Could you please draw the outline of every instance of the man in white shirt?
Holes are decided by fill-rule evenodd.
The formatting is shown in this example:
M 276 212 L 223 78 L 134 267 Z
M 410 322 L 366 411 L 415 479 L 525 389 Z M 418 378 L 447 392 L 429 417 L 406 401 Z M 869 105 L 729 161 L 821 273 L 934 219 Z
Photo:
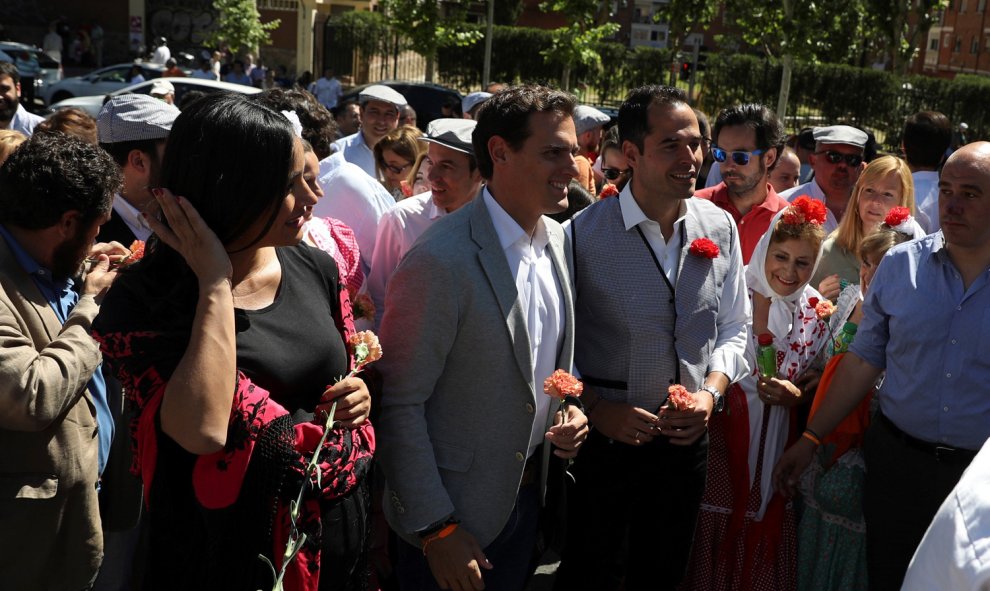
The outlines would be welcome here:
M 537 543 L 540 507 L 554 507 L 545 495 L 548 471 L 574 456 L 587 435 L 586 420 L 578 405 L 565 404 L 562 417 L 555 412 L 559 404 L 541 392 L 543 381 L 559 368 L 570 369 L 573 346 L 573 312 L 561 226 L 542 214 L 566 210 L 568 182 L 578 173 L 573 158 L 577 145 L 572 115 L 575 100 L 568 94 L 540 87 L 524 86 L 507 90 L 489 99 L 480 111 L 473 138 L 476 159 L 488 185 L 479 197 L 430 227 L 402 260 L 389 285 L 381 333 L 383 348 L 394 352 L 378 366 L 383 376 L 378 455 L 387 478 L 384 508 L 389 525 L 400 535 L 397 576 L 412 589 L 479 589 L 516 591 L 525 588 Z
M 50 57 L 57 62 L 61 63 L 62 59 L 63 41 L 60 35 L 57 33 L 55 23 L 50 24 L 47 32 L 43 40 L 43 51 Z
M 952 139 L 952 128 L 949 119 L 942 113 L 935 111 L 922 111 L 908 117 L 905 122 L 902 135 L 902 150 L 912 174 L 915 192 L 916 216 L 927 234 L 939 231 L 938 195 L 939 167 Z
M 158 64 L 164 65 L 172 55 L 167 45 L 167 41 L 165 37 L 160 37 L 157 41 L 157 46 L 152 56 L 151 61 Z
M 334 70 L 331 68 L 326 68 L 322 77 L 313 83 L 311 90 L 321 104 L 328 109 L 333 109 L 337 104 L 342 94 L 342 87 L 340 82 L 334 76 Z
M 101 239 L 108 242 L 114 240 L 128 246 L 134 239 L 145 241 L 150 237 L 152 230 L 142 215 L 155 200 L 150 189 L 156 185 L 166 139 L 179 110 L 172 105 L 147 95 L 137 94 L 126 94 L 113 97 L 102 107 L 97 118 L 97 128 L 100 146 L 114 158 L 123 173 L 123 184 L 119 193 L 114 195 L 112 215 L 101 231 Z
M 34 128 L 45 119 L 27 111 L 21 104 L 20 100 L 21 94 L 20 75 L 17 68 L 13 63 L 0 61 L 0 129 L 8 129 L 19 132 L 29 137 L 33 134 Z
M 816 145 L 815 152 L 810 155 L 810 161 L 815 175 L 812 180 L 780 194 L 785 199 L 792 201 L 802 195 L 824 202 L 827 208 L 827 218 L 824 227 L 826 234 L 836 229 L 844 213 L 856 182 L 865 166 L 864 151 L 869 136 L 864 132 L 846 125 L 835 125 L 827 127 L 814 128 L 813 135 Z
M 345 160 L 360 167 L 372 178 L 376 178 L 375 162 L 373 150 L 376 143 L 389 132 L 395 129 L 398 125 L 400 109 L 406 105 L 407 101 L 400 93 L 384 85 L 370 85 L 359 94 L 361 126 L 359 131 L 349 136 L 344 137 L 334 143 L 335 151 L 342 152 Z
M 387 282 L 402 258 L 420 235 L 436 221 L 471 201 L 480 191 L 483 181 L 475 159 L 471 136 L 476 124 L 474 120 L 446 118 L 431 121 L 423 140 L 429 143 L 427 159 L 431 162 L 428 177 L 432 191 L 404 199 L 383 215 L 379 222 L 370 272 L 365 283 L 366 289 L 375 305 L 375 328 L 379 326 L 383 312 Z

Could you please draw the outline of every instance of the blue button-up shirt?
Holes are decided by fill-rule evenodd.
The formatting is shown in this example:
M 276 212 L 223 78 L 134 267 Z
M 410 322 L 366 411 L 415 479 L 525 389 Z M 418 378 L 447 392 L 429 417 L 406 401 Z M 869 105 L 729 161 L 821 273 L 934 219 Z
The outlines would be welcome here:
M 30 276 L 54 311 L 61 322 L 65 323 L 72 309 L 79 300 L 79 294 L 73 289 L 74 281 L 70 278 L 61 279 L 54 277 L 51 271 L 38 264 L 20 245 L 4 226 L 0 225 L 0 234 L 7 243 L 19 264 Z M 98 468 L 101 475 L 106 464 L 114 432 L 114 423 L 107 397 L 107 388 L 100 368 L 98 366 L 87 386 L 93 398 L 98 426 Z
M 864 317 L 850 350 L 873 366 L 887 371 L 878 395 L 881 411 L 906 433 L 925 441 L 976 450 L 990 437 L 990 276 L 990 269 L 986 270 L 965 290 L 961 275 L 949 258 L 942 232 L 892 248 L 883 259 L 870 285 L 864 306 Z

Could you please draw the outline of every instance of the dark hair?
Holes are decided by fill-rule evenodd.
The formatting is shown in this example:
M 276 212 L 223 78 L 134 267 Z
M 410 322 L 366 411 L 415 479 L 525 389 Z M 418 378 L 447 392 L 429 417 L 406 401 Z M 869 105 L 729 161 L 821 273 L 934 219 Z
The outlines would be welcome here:
M 349 106 L 354 105 L 358 105 L 357 101 L 353 100 L 348 100 L 341 102 L 330 110 L 331 113 L 335 119 L 341 115 Z
M 35 128 L 34 133 L 43 133 L 60 132 L 75 136 L 94 145 L 98 143 L 98 133 L 95 119 L 83 110 L 76 108 L 66 108 L 58 110 Z
M 603 135 L 600 147 L 599 154 L 604 155 L 607 149 L 618 149 L 621 153 L 621 142 L 619 139 L 618 125 L 613 125 L 606 130 Z
M 770 170 L 774 167 L 779 160 L 786 140 L 786 133 L 783 125 L 777 116 L 767 107 L 761 104 L 753 103 L 748 103 L 725 108 L 719 113 L 716 119 L 713 130 L 713 140 L 717 145 L 720 132 L 724 127 L 745 126 L 754 129 L 756 148 L 762 150 L 777 149 L 777 156 Z
M 310 93 L 300 88 L 285 89 L 281 88 L 273 88 L 256 95 L 252 100 L 277 112 L 286 111 L 295 111 L 303 128 L 302 135 L 313 146 L 313 150 L 319 160 L 323 160 L 332 153 L 331 145 L 335 141 L 338 128 L 336 122 L 330 112 Z
M 710 141 L 712 138 L 712 129 L 707 115 L 702 111 L 696 108 L 692 108 L 693 111 L 699 123 L 699 130 L 703 138 Z
M 182 95 L 177 106 L 181 111 L 186 109 L 195 102 L 209 94 L 208 92 L 197 90 L 187 90 Z
M 241 237 L 259 219 L 267 219 L 267 225 L 261 234 L 251 237 L 251 245 L 260 239 L 274 221 L 278 204 L 288 192 L 287 185 L 291 166 L 294 137 L 290 122 L 283 115 L 238 94 L 216 93 L 196 101 L 177 117 L 168 138 L 162 164 L 161 185 L 189 201 L 223 244 L 227 244 Z
M 54 131 L 35 135 L 16 149 L 0 168 L 0 222 L 29 230 L 48 228 L 56 224 L 66 211 L 79 211 L 84 223 L 89 223 L 110 211 L 113 194 L 120 188 L 122 181 L 118 168 L 109 156 L 95 145 L 73 136 Z
M 531 134 L 529 119 L 532 113 L 551 112 L 567 117 L 571 116 L 577 103 L 574 96 L 565 92 L 535 85 L 527 85 L 512 88 L 496 94 L 486 100 L 477 115 L 477 125 L 471 137 L 477 162 L 482 176 L 486 179 L 492 178 L 494 165 L 488 149 L 488 142 L 494 135 L 504 139 L 513 151 L 518 150 Z
M 140 140 L 111 143 L 100 143 L 99 146 L 111 156 L 120 167 L 125 167 L 130 151 L 137 150 L 149 155 L 150 158 L 157 158 L 157 146 L 167 140 L 163 138 L 152 140 Z
M 7 61 L 0 61 L 0 76 L 10 76 L 15 84 L 20 84 L 20 74 L 15 64 Z
M 653 105 L 689 105 L 685 92 L 675 87 L 655 85 L 647 85 L 631 91 L 619 109 L 618 122 L 620 142 L 631 141 L 641 153 L 644 149 L 644 138 L 651 133 L 649 122 L 649 108 Z
M 906 118 L 903 130 L 902 139 L 905 154 L 905 158 L 910 165 L 934 169 L 938 167 L 952 139 L 952 127 L 948 118 L 940 112 L 934 111 L 921 111 Z

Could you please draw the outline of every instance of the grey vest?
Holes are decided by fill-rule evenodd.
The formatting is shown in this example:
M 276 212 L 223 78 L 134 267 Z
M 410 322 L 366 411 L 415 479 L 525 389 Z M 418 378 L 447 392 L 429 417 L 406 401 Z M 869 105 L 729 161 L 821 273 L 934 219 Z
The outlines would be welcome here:
M 690 391 L 696 391 L 704 382 L 717 334 L 716 320 L 723 285 L 728 273 L 731 250 L 740 248 L 734 222 L 725 212 L 705 200 L 691 198 L 686 201 L 688 210 L 683 222 L 683 240 L 674 298 L 651 255 L 652 251 L 636 229 L 625 230 L 618 198 L 603 200 L 589 207 L 573 220 L 571 253 L 574 260 L 575 290 L 575 364 L 585 381 L 607 400 L 628 403 L 654 413 L 667 396 L 667 388 L 678 381 Z M 718 257 L 711 259 L 689 253 L 691 242 L 698 238 L 709 238 L 721 249 Z

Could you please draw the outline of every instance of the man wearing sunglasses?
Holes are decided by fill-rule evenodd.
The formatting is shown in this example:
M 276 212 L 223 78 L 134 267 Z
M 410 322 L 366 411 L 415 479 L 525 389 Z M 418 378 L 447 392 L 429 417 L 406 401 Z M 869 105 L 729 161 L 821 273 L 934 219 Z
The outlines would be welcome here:
M 753 251 L 777 212 L 789 205 L 787 201 L 779 196 L 768 181 L 769 172 L 777 165 L 785 137 L 783 125 L 770 109 L 761 104 L 744 104 L 722 110 L 716 119 L 713 131 L 712 155 L 719 168 L 723 182 L 696 192 L 694 196 L 710 201 L 731 215 L 738 228 L 744 264 L 748 264 Z
M 824 228 L 827 234 L 836 229 L 844 213 L 854 186 L 866 164 L 864 158 L 864 151 L 869 135 L 858 129 L 844 125 L 835 125 L 827 127 L 814 128 L 813 134 L 816 148 L 810 159 L 815 174 L 812 180 L 781 194 L 782 198 L 792 201 L 799 196 L 805 195 L 823 202 L 827 205 L 827 218 Z

